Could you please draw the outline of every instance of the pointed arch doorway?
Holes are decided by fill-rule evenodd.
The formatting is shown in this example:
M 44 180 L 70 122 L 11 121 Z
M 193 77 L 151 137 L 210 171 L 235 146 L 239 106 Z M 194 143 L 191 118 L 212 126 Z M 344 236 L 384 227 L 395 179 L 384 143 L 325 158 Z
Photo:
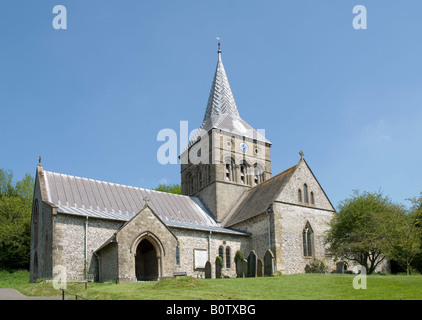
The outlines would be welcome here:
M 136 277 L 138 281 L 154 281 L 159 279 L 159 251 L 157 251 L 158 248 L 154 245 L 154 241 L 147 238 L 143 238 L 139 243 L 136 249 L 135 262 L 135 269 Z

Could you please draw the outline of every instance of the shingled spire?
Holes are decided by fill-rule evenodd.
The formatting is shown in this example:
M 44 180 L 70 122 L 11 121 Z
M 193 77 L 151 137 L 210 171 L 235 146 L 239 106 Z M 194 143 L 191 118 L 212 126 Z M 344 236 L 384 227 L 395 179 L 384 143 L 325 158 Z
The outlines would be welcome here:
M 239 117 L 239 114 L 230 86 L 223 64 L 221 56 L 220 42 L 219 44 L 218 57 L 218 61 L 215 73 L 210 92 L 206 110 L 203 122 L 205 122 L 213 115 L 227 114 L 234 117 Z
M 218 60 L 216 69 L 211 87 L 206 110 L 202 125 L 200 127 L 201 130 L 198 130 L 190 140 L 187 146 L 182 152 L 183 153 L 199 139 L 204 132 L 207 132 L 214 128 L 242 137 L 248 138 L 272 145 L 262 134 L 253 128 L 240 117 L 221 58 L 221 53 L 220 44 L 219 42 L 218 53 Z

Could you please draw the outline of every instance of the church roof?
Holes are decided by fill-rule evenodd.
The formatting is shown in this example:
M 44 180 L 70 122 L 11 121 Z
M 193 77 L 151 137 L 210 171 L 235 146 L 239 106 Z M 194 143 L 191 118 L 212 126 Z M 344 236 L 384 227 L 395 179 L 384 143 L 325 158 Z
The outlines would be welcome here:
M 222 130 L 229 133 L 256 140 L 264 143 L 271 144 L 271 142 L 266 139 L 264 135 L 253 128 L 240 117 L 221 58 L 221 52 L 219 49 L 218 56 L 218 60 L 216 69 L 211 87 L 206 110 L 202 124 L 191 139 L 188 144 L 187 148 L 194 144 L 202 135 L 208 132 L 213 128 Z
M 174 227 L 234 234 L 247 235 L 247 233 L 224 228 L 210 214 L 197 197 L 193 197 L 128 186 L 47 171 L 43 171 L 47 196 L 47 201 L 56 206 L 58 212 L 68 214 L 120 221 L 124 222 L 129 220 L 144 208 L 146 196 L 149 200 L 148 204 L 168 227 Z
M 336 211 L 320 185 L 306 161 L 303 157 L 303 153 L 301 151 L 301 160 L 295 165 L 277 175 L 246 191 L 229 213 L 226 218 L 222 222 L 222 226 L 226 227 L 230 227 L 236 224 L 259 215 L 266 212 L 270 204 L 274 202 L 284 190 L 286 186 L 291 180 L 297 169 L 303 164 L 309 171 L 319 186 L 327 201 L 326 206 L 319 206 L 318 209 L 332 211 Z
M 247 191 L 243 199 L 237 207 L 235 207 L 232 213 L 228 215 L 227 220 L 222 222 L 224 226 L 230 226 L 251 218 L 263 213 L 267 210 L 269 205 L 275 200 L 289 181 L 299 164 L 299 163 L 290 168 L 253 188 Z

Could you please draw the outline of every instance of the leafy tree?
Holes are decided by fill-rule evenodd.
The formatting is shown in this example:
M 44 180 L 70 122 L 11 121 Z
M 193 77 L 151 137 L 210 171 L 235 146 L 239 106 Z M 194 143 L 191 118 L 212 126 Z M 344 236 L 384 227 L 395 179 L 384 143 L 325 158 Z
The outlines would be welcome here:
M 153 190 L 159 191 L 171 193 L 178 194 L 182 194 L 181 190 L 181 186 L 178 184 L 170 184 L 166 185 L 164 184 L 160 184 Z
M 336 258 L 345 258 L 358 263 L 366 268 L 368 274 L 373 272 L 377 266 L 385 257 L 382 253 L 383 235 L 380 231 L 379 223 L 384 215 L 397 209 L 396 205 L 392 203 L 388 197 L 384 197 L 381 193 L 373 193 L 365 192 L 361 194 L 355 190 L 351 197 L 346 199 L 340 203 L 338 212 L 334 216 L 330 223 L 330 228 L 326 236 L 326 243 L 329 244 L 328 254 Z
M 410 208 L 410 213 L 413 217 L 414 220 L 415 218 L 415 232 L 419 235 L 419 239 L 421 246 L 420 251 L 416 254 L 414 260 L 413 258 L 412 266 L 416 268 L 419 272 L 420 273 L 422 273 L 422 193 L 421 191 L 419 198 L 414 197 L 416 198 L 407 199 L 411 201 L 412 205 L 411 210 Z
M 0 196 L 11 195 L 13 191 L 13 172 L 10 170 L 6 171 L 6 170 L 0 168 Z
M 34 178 L 28 174 L 21 180 L 13 183 L 13 172 L 10 170 L 6 171 L 0 168 L 0 266 L 10 268 L 27 268 L 29 264 L 30 238 L 30 228 L 32 203 L 34 184 Z
M 398 206 L 387 214 L 383 215 L 379 223 L 380 232 L 383 236 L 382 249 L 384 254 L 390 259 L 395 261 L 406 270 L 408 275 L 410 274 L 410 265 L 418 253 L 421 252 L 422 229 L 420 226 L 421 219 L 415 211 L 408 212 L 403 208 Z

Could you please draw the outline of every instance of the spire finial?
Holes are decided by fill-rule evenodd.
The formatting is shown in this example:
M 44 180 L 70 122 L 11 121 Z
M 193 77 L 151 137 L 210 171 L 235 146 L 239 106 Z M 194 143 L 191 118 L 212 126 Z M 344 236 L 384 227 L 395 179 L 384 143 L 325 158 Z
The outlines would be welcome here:
M 218 43 L 218 52 L 220 55 L 221 51 L 220 37 L 217 37 Z
M 304 155 L 303 151 L 300 151 L 299 153 L 301 157 L 301 161 L 303 159 Z
M 39 156 L 39 164 L 41 164 L 42 156 Z

